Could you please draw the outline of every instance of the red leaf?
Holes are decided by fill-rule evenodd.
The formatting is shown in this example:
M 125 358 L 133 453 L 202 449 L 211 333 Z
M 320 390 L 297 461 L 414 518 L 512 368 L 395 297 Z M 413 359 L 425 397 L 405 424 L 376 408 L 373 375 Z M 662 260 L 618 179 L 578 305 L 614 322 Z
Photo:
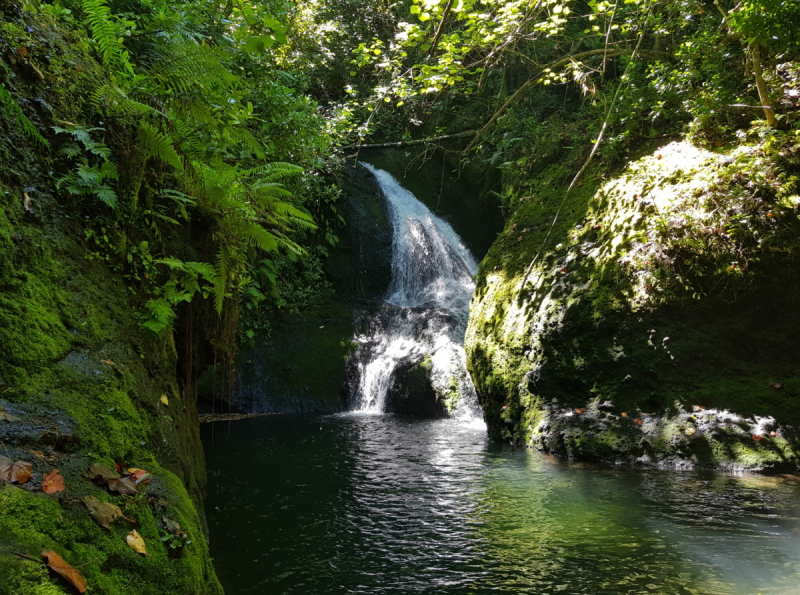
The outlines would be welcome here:
M 25 484 L 32 476 L 32 465 L 26 462 L 20 461 L 13 462 L 5 456 L 0 455 L 0 481 L 7 483 Z
M 54 469 L 49 475 L 45 475 L 42 486 L 43 492 L 50 494 L 60 492 L 65 490 L 64 479 L 60 474 L 59 469 Z
M 753 434 L 755 435 L 752 435 L 753 440 L 759 442 L 764 438 L 761 436 L 757 435 Z
M 643 424 L 643 420 L 639 419 L 633 419 L 632 421 L 636 424 L 640 426 L 644 425 Z
M 578 408 L 574 411 L 579 414 L 580 414 L 584 412 L 584 409 L 582 408 Z
M 44 550 L 41 555 L 48 561 L 49 568 L 60 575 L 72 585 L 80 593 L 86 593 L 86 582 L 82 575 L 53 550 Z

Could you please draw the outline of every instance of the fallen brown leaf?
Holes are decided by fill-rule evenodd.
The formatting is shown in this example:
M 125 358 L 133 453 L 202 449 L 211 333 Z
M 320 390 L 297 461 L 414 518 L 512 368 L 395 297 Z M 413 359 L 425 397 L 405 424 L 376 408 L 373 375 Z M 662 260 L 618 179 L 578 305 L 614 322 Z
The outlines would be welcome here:
M 135 495 L 140 491 L 134 481 L 129 477 L 122 477 L 115 471 L 103 464 L 97 463 L 90 466 L 89 478 L 97 481 L 102 484 L 105 483 L 109 490 L 119 492 L 120 494 Z
M 113 504 L 103 502 L 92 496 L 85 496 L 82 500 L 88 510 L 96 522 L 105 528 L 110 530 L 110 524 L 120 518 L 127 520 L 132 523 L 136 522 L 126 517 L 119 507 Z
M 79 571 L 74 568 L 69 564 L 59 555 L 54 550 L 44 550 L 41 555 L 46 559 L 50 569 L 57 573 L 70 583 L 80 593 L 86 593 L 86 581 L 82 576 Z
M 7 483 L 25 484 L 32 476 L 32 465 L 26 462 L 20 461 L 13 462 L 5 456 L 0 455 L 0 481 Z
M 763 438 L 762 436 L 754 434 L 753 436 L 752 434 L 752 439 L 758 442 L 760 442 Z
M 770 384 L 770 387 L 774 389 L 780 389 L 784 388 L 785 384 L 786 383 L 777 382 L 775 382 Z
M 130 547 L 136 552 L 142 555 L 150 557 L 151 555 L 146 552 L 146 545 L 143 539 L 136 530 L 132 530 L 126 537 L 126 541 L 129 547 Z
M 8 413 L 7 412 L 4 408 L 0 408 L 0 421 L 10 422 L 14 422 L 19 421 L 19 418 L 15 417 Z
M 64 491 L 66 488 L 64 484 L 64 478 L 60 474 L 59 469 L 53 469 L 50 474 L 45 475 L 42 486 L 42 491 L 46 493 L 51 494 Z

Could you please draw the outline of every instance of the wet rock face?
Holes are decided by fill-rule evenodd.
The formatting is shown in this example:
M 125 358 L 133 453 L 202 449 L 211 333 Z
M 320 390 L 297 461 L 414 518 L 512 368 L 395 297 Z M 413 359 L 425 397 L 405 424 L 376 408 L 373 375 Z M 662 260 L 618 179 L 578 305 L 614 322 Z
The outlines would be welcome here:
M 448 416 L 443 402 L 439 399 L 433 385 L 431 374 L 432 366 L 430 359 L 426 359 L 416 364 L 411 363 L 399 367 L 393 377 L 393 383 L 387 392 L 386 403 L 386 411 L 388 412 L 416 417 L 431 418 L 439 418 Z
M 374 176 L 362 166 L 345 168 L 343 184 L 345 192 L 342 206 L 348 229 L 340 238 L 340 243 L 325 263 L 325 270 L 340 299 L 378 299 L 385 293 L 391 280 L 391 267 L 393 230 L 387 211 L 384 197 Z
M 206 412 L 312 412 L 333 412 L 347 406 L 346 361 L 354 351 L 353 339 L 359 317 L 378 308 L 391 280 L 392 225 L 388 217 L 384 197 L 373 175 L 362 166 L 349 167 L 344 170 L 344 197 L 338 204 L 347 222 L 347 229 L 340 234 L 340 243 L 323 265 L 335 293 L 322 304 L 298 315 L 277 317 L 271 321 L 271 335 L 256 337 L 254 347 L 242 349 L 237 358 L 233 390 L 229 392 L 227 368 L 219 365 L 215 375 L 213 368 L 207 370 L 198 382 L 202 410 Z

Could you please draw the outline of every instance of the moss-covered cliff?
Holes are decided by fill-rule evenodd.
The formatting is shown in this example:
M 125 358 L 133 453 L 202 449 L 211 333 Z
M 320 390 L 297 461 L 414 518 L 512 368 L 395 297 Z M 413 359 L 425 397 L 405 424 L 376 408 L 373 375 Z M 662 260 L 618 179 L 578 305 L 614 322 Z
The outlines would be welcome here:
M 585 458 L 724 468 L 797 468 L 800 453 L 798 364 L 800 353 L 797 342 L 800 278 L 797 257 L 799 223 L 798 148 L 794 134 L 786 134 L 777 150 L 761 141 L 720 147 L 714 152 L 681 142 L 647 148 L 621 171 L 611 174 L 600 165 L 590 170 L 579 188 L 563 197 L 574 172 L 554 164 L 532 176 L 507 180 L 507 191 L 521 197 L 503 233 L 481 265 L 466 341 L 469 364 L 492 436 L 563 455 Z M 536 258 L 523 288 L 521 284 L 528 266 Z
M 206 472 L 194 416 L 187 420 L 185 404 L 176 381 L 176 355 L 172 342 L 144 342 L 124 283 L 102 263 L 88 259 L 88 251 L 81 243 L 83 225 L 63 211 L 45 175 L 21 164 L 37 164 L 36 154 L 15 154 L 3 156 L 17 171 L 5 169 L 0 197 L 0 407 L 8 415 L 0 424 L 3 456 L 32 463 L 34 479 L 20 486 L 7 484 L 0 488 L 0 594 L 65 593 L 71 590 L 44 567 L 15 554 L 37 557 L 45 549 L 53 549 L 81 570 L 95 593 L 220 593 L 208 553 L 201 504 Z M 147 469 L 153 477 L 139 496 L 127 497 L 112 494 L 87 479 L 89 465 L 98 462 Z M 138 556 L 124 540 L 132 525 L 120 520 L 107 531 L 96 523 L 80 499 L 87 494 L 121 507 L 145 540 L 152 557 Z M 160 539 L 169 535 L 162 520 L 165 516 L 178 522 L 191 540 L 177 554 Z M 60 494 L 47 495 L 40 491 L 42 476 L 55 468 L 60 469 L 68 489 Z M 32 212 L 25 212 L 23 186 L 37 186 Z
M 100 230 L 100 243 L 109 217 L 101 206 L 86 207 L 56 183 L 64 173 L 64 158 L 34 142 L 11 116 L 0 121 L 0 299 L 0 455 L 32 464 L 33 478 L 21 484 L 0 482 L 0 593 L 19 595 L 74 593 L 73 587 L 38 561 L 44 549 L 53 549 L 85 576 L 91 593 L 222 593 L 209 556 L 202 505 L 205 465 L 193 408 L 185 403 L 185 391 L 178 384 L 177 355 L 171 332 L 149 341 L 138 324 L 141 300 L 122 273 L 110 269 L 105 252 L 87 238 Z M 54 145 L 52 126 L 83 122 L 91 93 L 105 82 L 101 66 L 91 57 L 86 38 L 59 26 L 45 14 L 25 13 L 17 5 L 5 4 L 1 40 L 4 80 L 29 119 Z M 90 480 L 90 465 L 147 469 L 151 478 L 138 494 L 123 496 Z M 95 521 L 82 500 L 87 495 L 118 506 L 129 520 L 117 520 L 107 530 Z M 42 491 L 43 476 L 59 468 L 67 490 L 49 495 Z M 125 541 L 132 527 L 145 539 L 149 556 L 138 555 Z M 186 536 L 172 537 L 165 519 L 178 523 Z

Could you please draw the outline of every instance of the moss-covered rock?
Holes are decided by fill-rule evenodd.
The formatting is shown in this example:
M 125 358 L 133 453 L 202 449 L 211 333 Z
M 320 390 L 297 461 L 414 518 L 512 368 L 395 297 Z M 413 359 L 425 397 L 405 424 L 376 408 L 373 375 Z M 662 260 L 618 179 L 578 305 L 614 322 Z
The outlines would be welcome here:
M 797 376 L 800 280 L 795 254 L 798 234 L 797 197 L 785 191 L 797 164 L 791 159 L 768 163 L 761 146 L 746 146 L 716 153 L 675 142 L 631 163 L 627 169 L 604 181 L 600 168 L 590 169 L 580 186 L 563 198 L 572 173 L 554 164 L 527 181 L 510 181 L 507 190 L 524 196 L 505 230 L 481 265 L 466 341 L 469 365 L 492 436 L 575 457 L 760 469 L 797 466 L 800 444 L 791 426 L 799 425 Z M 713 428 L 687 436 L 684 425 L 694 408 L 699 411 L 715 409 Z M 756 183 L 757 171 L 771 170 L 774 182 Z M 758 431 L 760 418 L 774 417 L 774 427 Z M 734 415 L 738 429 L 729 428 L 719 420 Z

